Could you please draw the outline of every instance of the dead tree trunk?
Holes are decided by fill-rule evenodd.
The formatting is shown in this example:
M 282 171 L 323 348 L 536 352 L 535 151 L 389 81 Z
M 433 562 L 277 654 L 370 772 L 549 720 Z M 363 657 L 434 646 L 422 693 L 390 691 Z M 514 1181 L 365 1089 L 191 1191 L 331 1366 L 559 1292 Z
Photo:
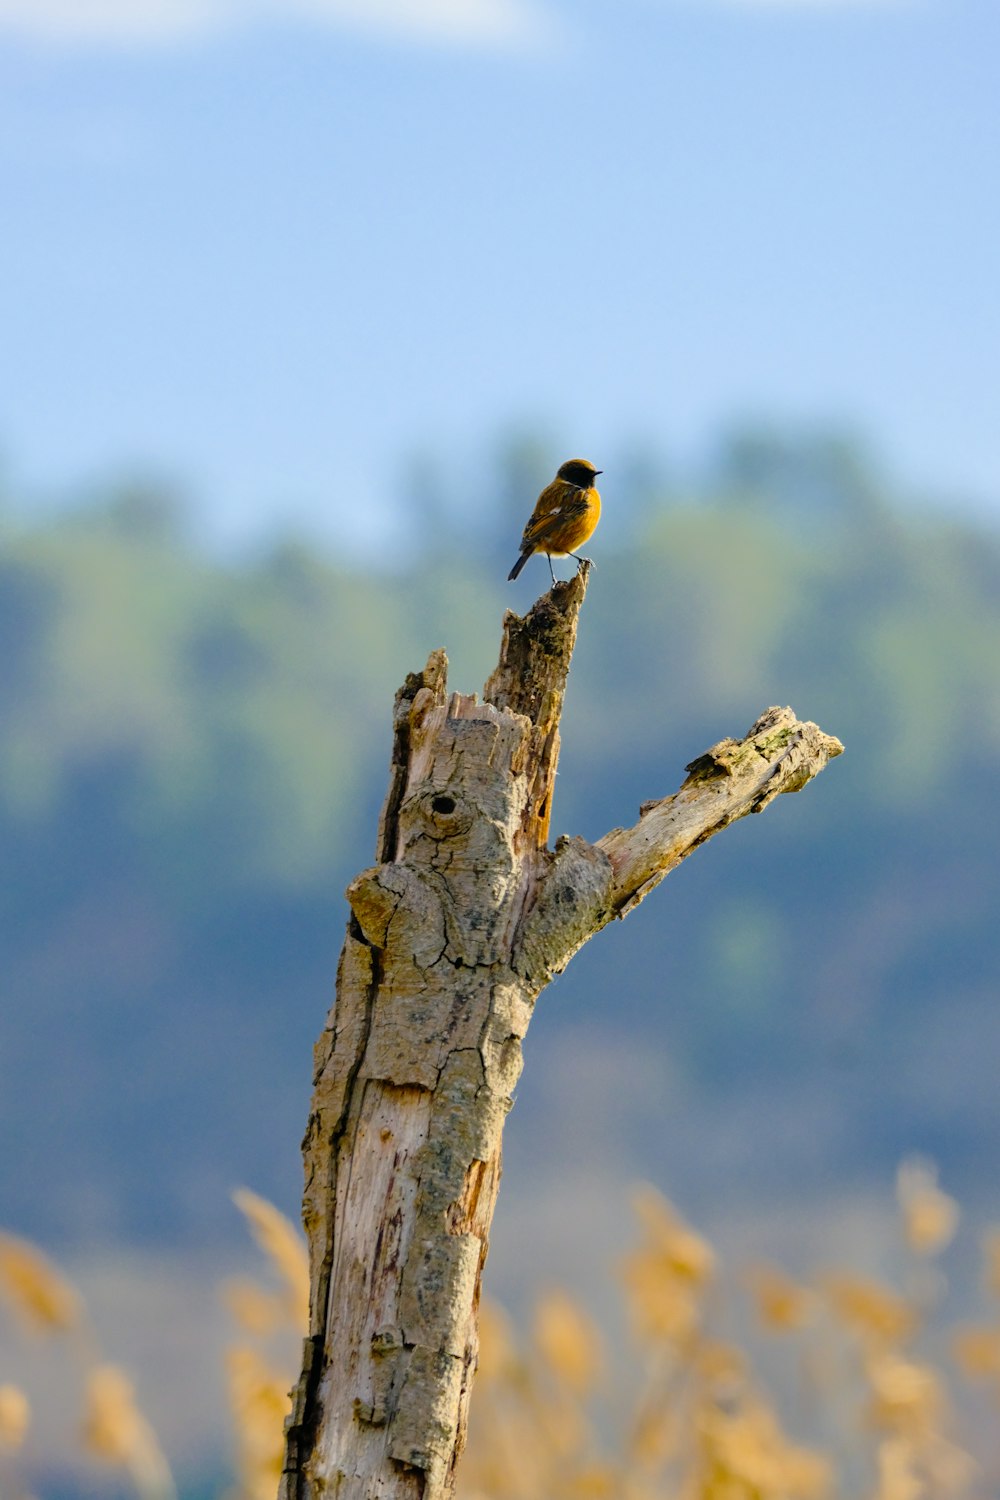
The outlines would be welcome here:
M 316 1049 L 314 1095 L 305 1144 L 304 1218 L 311 1254 L 311 1326 L 289 1424 L 281 1500 L 437 1500 L 450 1494 L 464 1435 L 476 1353 L 480 1284 L 500 1175 L 502 1127 L 522 1064 L 521 1045 L 537 995 L 579 948 L 611 919 L 624 916 L 687 854 L 732 821 L 766 806 L 779 793 L 801 789 L 843 746 L 787 709 L 767 709 L 742 741 L 724 740 L 693 762 L 678 793 L 644 805 L 633 828 L 612 830 L 594 845 L 575 837 L 547 844 L 563 697 L 587 580 L 587 570 L 543 596 L 524 619 L 507 613 L 498 666 L 484 687 L 484 701 L 446 691 L 446 656 L 437 651 L 396 695 L 391 779 L 379 827 L 377 865 L 355 878 L 348 890 L 351 914 L 337 978 L 336 1000 Z

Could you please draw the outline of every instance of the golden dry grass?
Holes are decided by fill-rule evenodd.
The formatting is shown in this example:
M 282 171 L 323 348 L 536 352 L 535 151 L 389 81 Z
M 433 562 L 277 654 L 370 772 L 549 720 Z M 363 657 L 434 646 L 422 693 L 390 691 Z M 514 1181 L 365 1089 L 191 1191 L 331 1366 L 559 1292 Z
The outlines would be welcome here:
M 121 1368 L 102 1361 L 80 1292 L 34 1244 L 5 1233 L 0 1236 L 0 1292 L 26 1337 L 46 1337 L 54 1342 L 53 1358 L 79 1367 L 81 1411 L 79 1438 L 81 1455 L 119 1470 L 129 1479 L 140 1500 L 175 1500 L 176 1492 L 169 1465 L 153 1429 L 138 1408 L 131 1379 Z M 0 1385 L 0 1451 L 13 1451 L 23 1444 L 31 1415 L 26 1396 L 14 1384 Z M 2 1493 L 26 1494 L 22 1486 Z
M 224 1284 L 223 1293 L 240 1335 L 227 1353 L 226 1367 L 237 1483 L 228 1500 L 274 1500 L 284 1455 L 284 1421 L 290 1409 L 290 1390 L 298 1374 L 291 1361 L 301 1350 L 301 1341 L 308 1329 L 309 1279 L 307 1250 L 301 1232 L 269 1202 L 244 1188 L 233 1195 L 279 1287 L 275 1292 L 248 1278 L 233 1279 Z
M 166 1500 L 176 1494 L 169 1466 L 152 1428 L 138 1408 L 132 1381 L 123 1370 L 112 1364 L 95 1365 L 87 1374 L 84 1392 L 84 1413 L 81 1428 L 81 1438 L 84 1452 L 111 1466 L 119 1467 L 131 1480 L 138 1495 L 144 1500 Z
M 902 1163 L 897 1176 L 897 1197 L 902 1217 L 906 1241 L 911 1250 L 922 1256 L 933 1256 L 946 1248 L 956 1233 L 959 1220 L 958 1204 L 938 1187 L 936 1170 L 929 1164 L 918 1159 Z
M 79 1327 L 83 1320 L 83 1306 L 77 1291 L 57 1270 L 41 1250 L 27 1241 L 3 1232 L 0 1236 L 0 1292 L 24 1327 L 33 1333 L 66 1333 Z
M 309 1306 L 309 1267 L 306 1249 L 301 1233 L 282 1213 L 266 1200 L 248 1189 L 237 1189 L 233 1195 L 234 1201 L 243 1213 L 256 1242 L 278 1276 L 288 1322 L 305 1332 L 308 1326 Z
M 521 1335 L 503 1309 L 485 1300 L 481 1313 L 481 1347 L 468 1450 L 460 1467 L 459 1500 L 839 1500 L 985 1500 L 999 1492 L 996 1453 L 976 1459 L 960 1439 L 960 1395 L 978 1383 L 1000 1415 L 1000 1227 L 988 1231 L 981 1247 L 989 1316 L 953 1330 L 945 1356 L 936 1301 L 945 1285 L 935 1262 L 959 1229 L 959 1210 L 924 1163 L 901 1168 L 897 1183 L 902 1286 L 839 1269 L 796 1281 L 777 1265 L 760 1265 L 727 1279 L 712 1248 L 654 1187 L 636 1189 L 637 1243 L 617 1268 L 629 1332 L 614 1348 L 589 1311 L 562 1288 L 539 1296 L 527 1332 Z M 246 1277 L 228 1282 L 222 1291 L 238 1331 L 226 1358 L 237 1478 L 227 1500 L 273 1500 L 283 1453 L 283 1427 L 307 1305 L 307 1261 L 301 1235 L 271 1204 L 244 1190 L 235 1196 L 268 1263 L 270 1287 Z M 0 1238 L 0 1287 L 26 1329 L 71 1341 L 82 1358 L 82 1450 L 126 1474 L 141 1500 L 163 1500 L 174 1493 L 169 1468 L 124 1371 L 94 1357 L 82 1299 L 65 1277 L 29 1243 L 6 1235 Z M 790 1378 L 770 1396 L 746 1351 L 724 1337 L 736 1287 L 746 1293 L 763 1338 L 784 1355 Z M 0 1385 L 0 1451 L 9 1467 L 34 1415 L 16 1384 Z
M 0 1450 L 15 1451 L 22 1446 L 30 1421 L 30 1407 L 26 1394 L 18 1387 L 10 1383 L 0 1384 Z
M 481 1370 L 474 1395 L 469 1447 L 460 1471 L 460 1500 L 578 1500 L 605 1495 L 620 1500 L 830 1500 L 847 1495 L 873 1500 L 950 1500 L 997 1495 L 999 1473 L 961 1446 L 951 1376 L 990 1383 L 1000 1415 L 1000 1326 L 995 1318 L 961 1328 L 951 1337 L 952 1370 L 941 1353 L 939 1300 L 945 1279 L 929 1268 L 958 1232 L 959 1210 L 925 1163 L 906 1163 L 897 1178 L 901 1287 L 845 1270 L 820 1272 L 803 1284 L 775 1265 L 754 1266 L 742 1277 L 761 1329 L 787 1354 L 783 1399 L 799 1428 L 768 1393 L 745 1352 L 720 1338 L 731 1298 L 712 1249 L 653 1188 L 642 1188 L 634 1198 L 641 1240 L 620 1267 L 631 1339 L 615 1364 L 602 1358 L 587 1315 L 563 1293 L 542 1300 L 532 1340 L 518 1340 L 507 1317 L 488 1304 L 483 1309 Z M 1000 1229 L 984 1238 L 985 1285 L 992 1296 L 1000 1296 Z M 989 1450 L 992 1425 L 987 1421 L 977 1435 Z

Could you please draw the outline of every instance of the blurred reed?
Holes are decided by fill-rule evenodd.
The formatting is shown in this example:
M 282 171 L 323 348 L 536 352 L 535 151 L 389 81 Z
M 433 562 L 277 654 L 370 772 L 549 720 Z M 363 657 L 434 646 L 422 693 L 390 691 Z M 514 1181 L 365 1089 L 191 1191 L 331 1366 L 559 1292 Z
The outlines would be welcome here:
M 997 1455 L 989 1453 L 1000 1393 L 1000 1226 L 983 1236 L 983 1288 L 991 1307 L 983 1321 L 961 1325 L 942 1343 L 943 1274 L 937 1261 L 959 1230 L 959 1211 L 926 1162 L 905 1162 L 897 1178 L 901 1285 L 839 1269 L 798 1281 L 776 1264 L 755 1265 L 726 1285 L 714 1250 L 655 1188 L 643 1185 L 633 1194 L 638 1242 L 618 1266 L 629 1332 L 615 1350 L 589 1311 L 563 1288 L 541 1293 L 525 1333 L 488 1299 L 482 1306 L 480 1359 L 468 1449 L 460 1468 L 459 1500 L 854 1500 L 979 1500 L 998 1491 Z M 244 1189 L 233 1195 L 268 1263 L 271 1286 L 246 1277 L 224 1283 L 223 1294 L 237 1331 L 225 1358 L 234 1438 L 235 1483 L 227 1500 L 274 1500 L 283 1455 L 283 1428 L 308 1306 L 308 1263 L 300 1232 L 267 1201 Z M 0 1291 L 26 1335 L 73 1342 L 82 1362 L 81 1452 L 118 1468 L 143 1500 L 164 1500 L 175 1493 L 168 1465 L 126 1372 L 99 1359 L 79 1292 L 33 1245 L 0 1235 Z M 787 1358 L 792 1374 L 794 1424 L 758 1373 L 746 1349 L 720 1335 L 729 1320 L 726 1299 L 738 1290 L 747 1295 L 757 1326 Z M 26 1395 L 13 1383 L 0 1385 L 0 1494 L 26 1494 L 7 1478 L 33 1420 Z M 948 1367 L 986 1390 L 995 1418 L 974 1430 L 956 1413 Z

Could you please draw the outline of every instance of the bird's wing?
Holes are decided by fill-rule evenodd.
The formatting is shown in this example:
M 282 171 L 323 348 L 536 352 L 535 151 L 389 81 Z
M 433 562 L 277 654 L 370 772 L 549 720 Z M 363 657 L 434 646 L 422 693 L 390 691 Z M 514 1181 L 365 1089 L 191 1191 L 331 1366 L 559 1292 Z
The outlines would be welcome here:
M 570 498 L 556 503 L 542 514 L 535 514 L 524 529 L 523 544 L 535 546 L 539 550 L 544 550 L 543 543 L 555 532 L 587 513 L 590 502 L 587 491 L 576 491 Z

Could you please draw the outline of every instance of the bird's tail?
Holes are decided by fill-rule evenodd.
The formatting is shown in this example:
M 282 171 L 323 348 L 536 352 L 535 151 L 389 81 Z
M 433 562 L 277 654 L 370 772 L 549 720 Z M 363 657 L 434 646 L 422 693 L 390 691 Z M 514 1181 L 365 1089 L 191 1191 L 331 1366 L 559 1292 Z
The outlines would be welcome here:
M 512 581 L 517 578 L 528 559 L 532 555 L 532 551 L 526 551 L 521 554 L 508 575 L 508 581 Z

